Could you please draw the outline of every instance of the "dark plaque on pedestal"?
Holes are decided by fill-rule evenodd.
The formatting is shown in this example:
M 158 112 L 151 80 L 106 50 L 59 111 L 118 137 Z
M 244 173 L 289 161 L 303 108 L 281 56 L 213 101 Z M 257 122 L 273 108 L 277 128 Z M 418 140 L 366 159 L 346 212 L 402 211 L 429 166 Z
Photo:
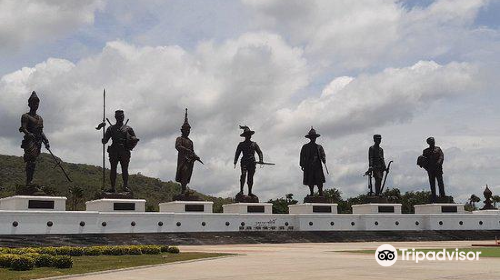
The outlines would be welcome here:
M 250 213 L 265 213 L 265 207 L 263 206 L 257 205 L 255 206 L 247 206 L 247 212 Z
M 395 213 L 395 211 L 394 206 L 378 206 L 378 212 L 381 213 Z
M 185 212 L 204 212 L 204 205 L 200 204 L 186 204 L 185 207 Z
M 117 211 L 135 211 L 135 203 L 114 203 L 113 206 L 114 210 Z
M 332 213 L 332 207 L 330 206 L 313 206 L 313 213 Z
M 29 200 L 28 203 L 28 209 L 54 209 L 54 201 L 40 200 Z
M 458 211 L 458 210 L 457 206 L 441 206 L 441 212 L 444 213 L 457 213 Z

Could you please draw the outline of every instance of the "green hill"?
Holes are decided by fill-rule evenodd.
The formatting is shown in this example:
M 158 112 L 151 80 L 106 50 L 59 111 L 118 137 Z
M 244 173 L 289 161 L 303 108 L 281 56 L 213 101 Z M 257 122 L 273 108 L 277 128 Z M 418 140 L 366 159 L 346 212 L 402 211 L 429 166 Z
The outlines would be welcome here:
M 67 210 L 85 210 L 85 201 L 94 199 L 98 197 L 101 191 L 102 181 L 102 167 L 82 164 L 62 163 L 63 167 L 69 174 L 73 182 L 68 182 L 59 168 L 55 165 L 53 160 L 49 154 L 41 154 L 37 162 L 37 167 L 33 183 L 45 187 L 55 195 L 64 196 L 68 198 Z M 147 199 L 146 207 L 147 211 L 158 211 L 158 203 L 172 201 L 173 196 L 180 193 L 180 185 L 174 182 L 164 182 L 159 179 L 147 177 L 139 174 L 129 176 L 129 185 L 133 192 L 135 198 Z M 21 186 L 25 184 L 25 175 L 24 171 L 25 165 L 22 157 L 2 155 L 0 155 L 0 197 L 4 197 L 14 195 L 17 186 Z M 233 199 L 227 198 L 221 198 L 209 196 L 198 193 L 203 199 L 214 201 L 214 212 L 222 212 L 222 204 L 231 203 Z M 117 187 L 120 191 L 121 183 L 121 176 L 119 175 L 117 181 Z M 106 170 L 106 180 L 109 185 L 109 170 Z

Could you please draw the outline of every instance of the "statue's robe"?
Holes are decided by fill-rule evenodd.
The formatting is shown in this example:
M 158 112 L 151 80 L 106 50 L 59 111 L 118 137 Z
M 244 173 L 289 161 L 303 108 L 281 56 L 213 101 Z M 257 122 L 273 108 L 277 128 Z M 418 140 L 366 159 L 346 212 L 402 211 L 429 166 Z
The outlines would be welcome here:
M 325 176 L 323 170 L 322 162 L 326 162 L 326 156 L 324 150 L 322 146 L 318 144 L 310 142 L 304 145 L 301 150 L 300 157 L 300 166 L 304 169 L 303 176 L 303 185 L 314 185 L 323 184 L 325 181 Z
M 182 184 L 188 184 L 190 181 L 192 175 L 194 164 L 196 157 L 194 150 L 193 142 L 189 138 L 179 137 L 176 140 L 175 146 L 178 152 L 177 164 L 176 181 Z

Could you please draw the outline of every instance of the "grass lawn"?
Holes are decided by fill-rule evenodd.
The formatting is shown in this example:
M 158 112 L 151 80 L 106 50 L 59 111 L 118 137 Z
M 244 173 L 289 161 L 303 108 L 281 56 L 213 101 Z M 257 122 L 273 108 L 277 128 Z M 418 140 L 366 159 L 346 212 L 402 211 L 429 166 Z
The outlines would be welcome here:
M 65 269 L 49 268 L 45 267 L 41 268 L 35 268 L 29 271 L 12 271 L 8 269 L 0 268 L 0 280 L 15 280 L 34 279 L 46 277 L 77 274 L 124 268 L 148 265 L 161 264 L 189 260 L 222 256 L 227 254 L 207 253 L 185 252 L 187 253 L 172 254 L 166 253 L 159 255 L 134 255 L 112 256 L 90 256 L 72 257 L 74 262 L 73 267 L 69 269 Z
M 470 251 L 474 252 L 481 251 L 480 258 L 485 257 L 495 257 L 500 258 L 500 247 L 475 247 L 471 248 L 459 248 L 459 251 L 470 252 Z M 376 250 L 356 250 L 354 251 L 341 251 L 344 252 L 357 253 L 370 254 L 374 254 Z M 432 251 L 438 252 L 436 251 L 441 251 L 444 249 L 416 249 L 416 251 L 420 251 L 426 253 Z M 447 251 L 453 251 L 456 249 L 451 249 L 447 248 Z

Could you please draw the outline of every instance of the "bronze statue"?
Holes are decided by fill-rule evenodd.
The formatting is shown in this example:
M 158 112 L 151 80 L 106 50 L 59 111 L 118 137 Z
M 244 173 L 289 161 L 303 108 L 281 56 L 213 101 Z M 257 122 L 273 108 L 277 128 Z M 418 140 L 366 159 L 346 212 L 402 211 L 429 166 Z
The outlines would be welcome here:
M 40 100 L 34 90 L 28 100 L 29 112 L 22 115 L 21 120 L 21 127 L 19 128 L 19 132 L 24 133 L 24 138 L 21 146 L 24 150 L 24 160 L 26 164 L 25 170 L 26 172 L 26 186 L 31 185 L 33 180 L 36 165 L 36 161 L 41 152 L 42 142 L 47 148 L 51 148 L 48 140 L 43 131 L 44 124 L 43 123 L 43 118 L 36 113 L 38 111 Z
M 241 166 L 240 187 L 240 191 L 235 199 L 239 202 L 258 202 L 258 198 L 252 192 L 253 183 L 253 179 L 255 172 L 256 168 L 256 164 L 265 164 L 263 161 L 263 154 L 260 148 L 256 142 L 251 141 L 251 137 L 255 132 L 251 130 L 248 126 L 241 126 L 240 124 L 240 129 L 243 129 L 243 133 L 239 136 L 246 137 L 244 141 L 239 143 L 237 147 L 234 159 L 234 168 L 235 168 L 241 153 L 242 157 L 240 161 Z M 247 181 L 248 189 L 248 197 L 244 197 L 244 189 L 245 181 Z M 257 153 L 259 157 L 259 162 L 256 162 L 255 153 Z
M 430 184 L 431 192 L 431 202 L 434 203 L 438 201 L 436 194 L 436 181 L 437 179 L 439 190 L 439 200 L 442 201 L 446 200 L 443 177 L 443 169 L 444 155 L 440 147 L 435 146 L 435 139 L 432 137 L 430 137 L 426 140 L 429 147 L 423 150 L 423 154 L 417 158 L 417 165 L 426 170 L 428 174 Z
M 369 195 L 381 196 L 382 192 L 382 181 L 384 177 L 384 172 L 388 171 L 385 161 L 384 156 L 384 150 L 380 146 L 382 139 L 381 135 L 377 134 L 373 136 L 374 141 L 374 145 L 369 148 L 368 156 L 369 162 L 369 168 L 365 175 L 368 175 L 370 180 L 368 187 L 372 187 L 371 180 L 372 176 L 375 180 L 375 193 L 373 193 L 373 189 L 371 188 Z
M 178 199 L 174 198 L 174 200 L 181 200 L 185 197 L 189 195 L 187 185 L 190 181 L 192 174 L 195 160 L 203 164 L 200 158 L 195 154 L 192 140 L 189 137 L 191 127 L 188 121 L 187 109 L 186 108 L 184 122 L 181 128 L 182 135 L 176 139 L 175 147 L 178 152 L 177 164 L 176 181 L 181 184 L 181 196 L 177 197 Z
M 122 170 L 123 188 L 124 192 L 130 193 L 131 191 L 128 186 L 128 168 L 131 156 L 131 152 L 135 147 L 139 140 L 136 136 L 134 131 L 131 127 L 127 125 L 128 121 L 124 123 L 125 116 L 123 110 L 117 110 L 115 113 L 116 124 L 108 127 L 102 140 L 102 144 L 106 144 L 112 138 L 112 145 L 108 147 L 107 151 L 109 155 L 109 159 L 111 166 L 110 175 L 111 189 L 107 190 L 108 193 L 116 193 L 117 164 L 120 163 Z
M 326 168 L 326 156 L 324 150 L 322 146 L 316 143 L 316 139 L 320 136 L 312 126 L 310 132 L 304 137 L 309 138 L 310 142 L 302 146 L 300 154 L 300 160 L 299 164 L 303 172 L 303 184 L 309 187 L 310 193 L 303 202 L 320 202 L 318 201 L 312 201 L 314 196 L 314 186 L 316 185 L 318 188 L 318 193 L 320 197 L 323 197 L 323 185 L 325 182 L 325 176 L 323 170 L 323 165 L 324 163 Z
M 28 105 L 30 109 L 30 112 L 23 114 L 21 118 L 21 127 L 19 128 L 19 132 L 24 133 L 24 138 L 21 146 L 24 150 L 24 160 L 26 164 L 25 170 L 26 172 L 26 189 L 21 188 L 15 192 L 19 194 L 36 194 L 34 193 L 44 194 L 43 187 L 39 186 L 32 186 L 35 188 L 31 188 L 32 183 L 36 166 L 36 161 L 41 152 L 42 143 L 52 156 L 55 163 L 62 171 L 69 182 L 73 182 L 72 181 L 64 169 L 59 159 L 57 159 L 50 149 L 49 141 L 43 131 L 44 126 L 43 119 L 37 112 L 39 106 L 40 100 L 35 91 L 34 90 L 28 100 Z

